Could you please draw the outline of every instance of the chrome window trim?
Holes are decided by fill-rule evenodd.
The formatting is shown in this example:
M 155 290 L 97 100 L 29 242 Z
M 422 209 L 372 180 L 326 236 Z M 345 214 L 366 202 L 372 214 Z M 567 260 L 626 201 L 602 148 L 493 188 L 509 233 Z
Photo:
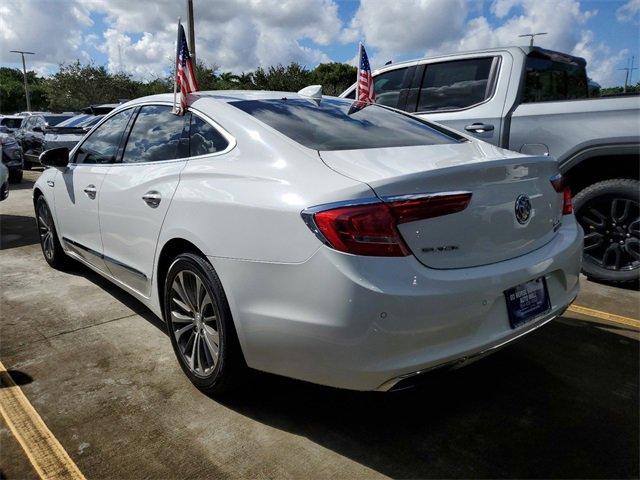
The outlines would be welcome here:
M 202 155 L 177 158 L 157 161 L 143 162 L 130 162 L 132 163 L 117 162 L 105 164 L 88 164 L 69 162 L 69 165 L 80 166 L 127 166 L 146 165 L 162 163 L 177 162 L 215 157 L 226 154 L 232 150 L 237 146 L 237 139 L 232 135 L 218 123 L 209 117 L 202 111 L 189 106 L 188 111 L 194 114 L 217 130 L 228 142 L 228 146 L 223 150 Z M 78 143 L 70 153 L 70 158 L 74 157 L 77 150 L 92 133 L 111 117 L 121 112 L 138 107 L 154 105 L 167 106 L 173 106 L 173 102 L 161 101 L 148 101 L 142 102 L 112 111 L 89 131 L 80 143 Z

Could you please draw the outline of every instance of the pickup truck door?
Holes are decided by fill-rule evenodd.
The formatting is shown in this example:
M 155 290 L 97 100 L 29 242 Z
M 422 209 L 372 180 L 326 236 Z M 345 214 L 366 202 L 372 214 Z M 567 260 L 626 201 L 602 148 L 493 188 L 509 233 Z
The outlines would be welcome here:
M 505 146 L 502 138 L 505 103 L 513 61 L 511 55 L 506 52 L 477 54 L 447 59 L 427 60 L 417 66 L 406 110 L 427 120 L 434 121 L 498 146 Z

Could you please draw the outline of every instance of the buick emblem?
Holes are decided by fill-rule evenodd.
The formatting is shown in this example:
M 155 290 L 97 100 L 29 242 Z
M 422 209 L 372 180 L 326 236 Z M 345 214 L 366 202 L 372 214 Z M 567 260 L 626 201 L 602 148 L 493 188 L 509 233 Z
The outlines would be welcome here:
M 517 221 L 521 224 L 526 224 L 530 218 L 531 214 L 531 205 L 530 198 L 525 194 L 521 194 L 516 198 L 515 205 L 515 214 Z

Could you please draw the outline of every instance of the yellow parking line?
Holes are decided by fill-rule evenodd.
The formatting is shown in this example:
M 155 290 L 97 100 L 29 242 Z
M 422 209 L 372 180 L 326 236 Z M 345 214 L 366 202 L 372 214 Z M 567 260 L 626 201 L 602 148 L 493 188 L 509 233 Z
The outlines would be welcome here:
M 572 312 L 585 315 L 628 326 L 640 329 L 640 321 L 635 319 L 610 313 L 592 309 L 574 304 L 567 309 Z
M 15 383 L 0 361 L 0 413 L 8 425 L 11 431 L 20 444 L 41 479 L 61 479 L 84 480 L 85 478 L 76 465 L 49 429 L 21 390 Z

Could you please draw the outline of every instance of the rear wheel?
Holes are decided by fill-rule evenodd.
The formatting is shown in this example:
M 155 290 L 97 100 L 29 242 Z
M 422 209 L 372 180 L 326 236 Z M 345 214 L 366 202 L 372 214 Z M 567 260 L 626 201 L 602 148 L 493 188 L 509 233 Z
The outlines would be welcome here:
M 174 351 L 182 369 L 196 387 L 208 394 L 219 394 L 229 390 L 238 384 L 246 368 L 224 291 L 216 272 L 206 260 L 196 254 L 187 253 L 177 256 L 170 267 L 165 281 L 164 300 L 164 312 L 168 331 Z
M 577 219 L 585 231 L 583 266 L 583 270 L 586 275 L 600 281 L 623 283 L 637 281 L 640 275 L 640 181 L 629 179 L 613 179 L 599 182 L 588 187 L 578 193 L 574 199 L 574 208 Z
M 36 221 L 39 233 L 41 248 L 46 261 L 52 267 L 58 269 L 62 269 L 68 265 L 70 259 L 65 253 L 59 241 L 51 213 L 44 196 L 40 196 L 37 200 L 36 205 Z

